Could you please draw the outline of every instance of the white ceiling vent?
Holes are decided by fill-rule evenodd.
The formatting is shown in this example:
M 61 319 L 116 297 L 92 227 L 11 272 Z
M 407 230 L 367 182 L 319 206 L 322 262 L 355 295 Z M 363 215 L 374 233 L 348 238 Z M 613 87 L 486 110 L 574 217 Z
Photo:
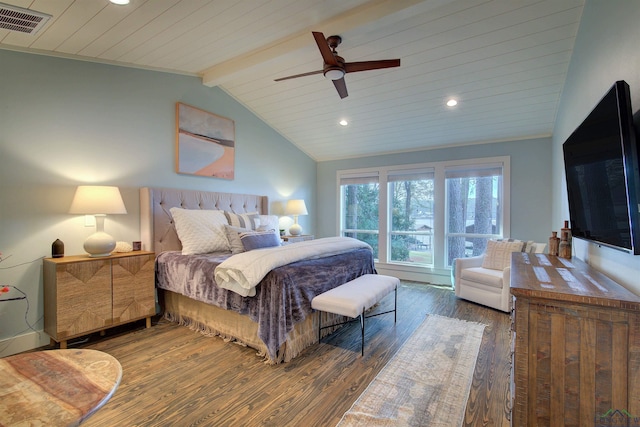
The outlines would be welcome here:
M 51 17 L 51 15 L 18 7 L 0 3 L 0 29 L 6 29 L 12 31 L 16 31 L 29 34 L 35 34 L 46 24 Z

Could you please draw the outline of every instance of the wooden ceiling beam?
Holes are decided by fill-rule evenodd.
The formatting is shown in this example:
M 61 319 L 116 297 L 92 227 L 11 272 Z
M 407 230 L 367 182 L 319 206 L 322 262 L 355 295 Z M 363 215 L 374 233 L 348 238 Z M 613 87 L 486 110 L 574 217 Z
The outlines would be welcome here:
M 281 39 L 268 45 L 243 54 L 201 71 L 200 74 L 204 85 L 212 87 L 222 84 L 238 72 L 244 72 L 263 63 L 315 43 L 311 31 L 320 31 L 327 35 L 339 34 L 370 23 L 413 6 L 422 2 L 424 0 L 373 0 L 352 9 L 342 14 L 330 18 L 304 30 Z

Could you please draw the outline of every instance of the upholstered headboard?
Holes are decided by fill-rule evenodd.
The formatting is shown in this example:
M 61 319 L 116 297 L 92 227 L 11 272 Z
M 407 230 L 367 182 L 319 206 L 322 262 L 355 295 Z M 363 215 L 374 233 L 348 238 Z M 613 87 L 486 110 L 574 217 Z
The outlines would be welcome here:
M 178 238 L 169 209 L 173 207 L 178 207 L 186 209 L 196 209 L 223 210 L 236 213 L 258 212 L 262 214 L 268 214 L 268 196 L 252 195 L 163 188 L 153 188 L 145 187 L 140 189 L 140 216 L 141 236 L 143 249 L 158 253 L 169 250 L 181 250 L 181 244 Z

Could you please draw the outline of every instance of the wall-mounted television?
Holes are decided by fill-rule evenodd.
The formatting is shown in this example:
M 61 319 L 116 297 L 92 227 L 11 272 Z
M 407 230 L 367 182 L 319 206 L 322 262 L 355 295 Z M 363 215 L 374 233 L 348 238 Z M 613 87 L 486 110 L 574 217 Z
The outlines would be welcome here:
M 640 192 L 639 149 L 633 122 L 629 87 L 625 81 L 618 81 L 614 85 L 564 143 L 563 148 L 570 217 L 570 226 L 573 237 L 582 239 L 637 255 L 640 254 Z

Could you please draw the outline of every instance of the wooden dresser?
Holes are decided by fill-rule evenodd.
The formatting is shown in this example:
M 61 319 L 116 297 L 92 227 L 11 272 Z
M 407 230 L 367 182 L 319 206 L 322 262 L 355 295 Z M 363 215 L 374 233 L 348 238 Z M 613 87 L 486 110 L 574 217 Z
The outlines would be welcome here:
M 513 321 L 514 348 L 512 374 L 512 426 L 594 426 L 604 422 L 637 421 L 640 416 L 640 298 L 576 258 L 566 259 L 540 254 L 513 253 L 511 268 L 511 293 L 515 297 Z
M 67 340 L 93 332 L 145 318 L 147 328 L 151 326 L 151 317 L 156 314 L 155 299 L 155 275 L 154 266 L 155 256 L 153 252 L 136 251 L 127 253 L 113 254 L 107 257 L 91 258 L 86 255 L 44 259 L 44 330 L 54 341 L 59 342 L 62 349 L 67 348 Z

